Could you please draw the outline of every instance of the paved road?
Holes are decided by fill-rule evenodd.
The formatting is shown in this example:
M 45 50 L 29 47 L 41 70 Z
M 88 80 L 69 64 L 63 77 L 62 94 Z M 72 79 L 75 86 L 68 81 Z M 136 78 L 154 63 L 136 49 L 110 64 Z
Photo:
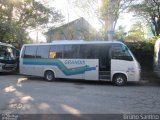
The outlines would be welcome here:
M 76 81 L 72 80 L 58 80 L 55 82 L 47 82 L 43 80 L 45 79 L 32 77 L 28 78 L 23 76 L 17 75 L 6 75 L 0 74 L 0 114 L 8 110 L 13 111 L 17 113 L 32 114 L 36 113 L 41 114 L 47 114 L 51 113 L 60 114 L 67 114 L 65 113 L 74 114 L 98 114 L 121 113 L 125 114 L 130 113 L 160 113 L 160 84 L 150 83 L 145 82 L 135 83 L 130 83 L 126 86 L 122 87 L 118 87 L 114 86 L 109 82 Z

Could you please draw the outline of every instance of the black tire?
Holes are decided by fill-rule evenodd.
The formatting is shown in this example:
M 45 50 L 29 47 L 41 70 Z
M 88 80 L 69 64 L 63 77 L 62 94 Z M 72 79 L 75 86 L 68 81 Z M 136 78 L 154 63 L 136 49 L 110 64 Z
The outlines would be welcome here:
M 49 82 L 51 82 L 55 80 L 55 76 L 53 72 L 51 71 L 46 71 L 45 74 L 45 79 Z
M 125 75 L 123 74 L 117 74 L 113 77 L 113 81 L 114 85 L 118 86 L 122 86 L 126 84 L 127 83 L 127 79 Z

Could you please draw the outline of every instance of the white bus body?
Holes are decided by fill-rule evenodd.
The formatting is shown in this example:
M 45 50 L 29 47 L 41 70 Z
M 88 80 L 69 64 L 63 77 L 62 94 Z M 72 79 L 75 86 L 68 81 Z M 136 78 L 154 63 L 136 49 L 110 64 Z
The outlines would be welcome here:
M 9 44 L 3 43 L 0 42 L 0 72 L 11 72 L 16 70 L 17 66 L 16 54 L 16 50 L 13 46 Z
M 25 75 L 29 75 L 45 77 L 49 81 L 55 78 L 62 78 L 92 80 L 104 80 L 108 81 L 109 80 L 113 82 L 117 85 L 122 85 L 128 81 L 138 81 L 140 78 L 140 68 L 139 64 L 129 49 L 122 42 L 114 41 L 115 42 L 109 41 L 94 41 L 90 42 L 84 41 L 63 41 L 56 41 L 52 43 L 38 44 L 26 44 L 22 47 L 20 55 L 20 73 Z
M 159 78 L 160 76 L 160 39 L 158 39 L 155 44 L 154 51 L 154 71 Z

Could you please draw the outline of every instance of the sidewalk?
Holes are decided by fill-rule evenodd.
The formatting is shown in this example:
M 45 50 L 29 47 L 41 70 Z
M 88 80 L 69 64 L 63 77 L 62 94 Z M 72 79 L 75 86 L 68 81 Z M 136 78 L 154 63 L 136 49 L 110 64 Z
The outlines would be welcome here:
M 155 73 L 152 72 L 154 71 L 142 71 L 141 76 L 141 78 L 140 83 L 148 85 L 160 85 L 160 78 L 157 77 Z

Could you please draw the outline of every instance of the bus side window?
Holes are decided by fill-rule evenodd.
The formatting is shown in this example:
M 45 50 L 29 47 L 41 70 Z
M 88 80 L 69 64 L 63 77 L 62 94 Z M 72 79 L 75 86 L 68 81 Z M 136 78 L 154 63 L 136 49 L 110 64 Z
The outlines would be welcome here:
M 87 49 L 86 45 L 80 45 L 79 55 L 79 59 L 80 58 L 86 59 L 87 57 L 88 52 Z
M 64 58 L 69 59 L 76 59 L 80 57 L 78 55 L 79 51 L 79 45 L 65 45 L 64 48 Z
M 24 58 L 35 58 L 36 56 L 36 54 L 37 46 L 27 46 L 25 47 Z
M 37 47 L 37 51 L 36 58 L 48 58 L 49 46 L 47 45 L 42 45 Z
M 63 58 L 64 46 L 65 45 L 52 45 L 50 48 L 49 54 L 49 58 L 53 59 L 56 58 Z
M 121 49 L 117 47 L 112 47 L 112 56 L 111 54 L 112 58 L 113 59 L 121 59 Z
M 79 54 L 80 58 L 87 59 L 94 59 L 95 57 L 95 50 L 96 52 L 94 45 L 90 44 L 85 44 L 83 45 L 84 44 L 80 45 L 80 47 Z
M 79 51 L 80 45 L 72 45 L 72 54 L 73 52 L 72 57 L 74 59 L 78 59 L 79 57 Z
M 73 53 L 72 49 L 72 45 L 65 45 L 64 48 L 64 58 L 69 59 L 67 58 L 72 58 L 72 53 Z

